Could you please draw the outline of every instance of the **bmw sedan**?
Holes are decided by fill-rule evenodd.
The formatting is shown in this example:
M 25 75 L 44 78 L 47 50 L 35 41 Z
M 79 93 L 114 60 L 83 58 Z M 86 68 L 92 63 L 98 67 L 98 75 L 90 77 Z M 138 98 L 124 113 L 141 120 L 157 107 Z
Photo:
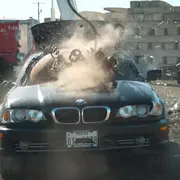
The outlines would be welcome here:
M 168 159 L 168 150 L 169 140 L 168 136 L 169 130 L 165 103 L 162 98 L 157 95 L 155 91 L 147 82 L 161 77 L 158 70 L 154 70 L 147 72 L 147 80 L 142 77 L 140 72 L 131 59 L 125 52 L 117 53 L 114 55 L 118 63 L 118 70 L 113 76 L 113 85 L 106 80 L 108 89 L 98 81 L 98 77 L 91 79 L 92 73 L 87 72 L 83 74 L 84 70 L 80 69 L 80 63 L 78 66 L 81 76 L 77 76 L 78 72 L 73 70 L 73 65 L 68 68 L 68 74 L 64 72 L 55 79 L 47 74 L 46 67 L 46 55 L 40 52 L 32 55 L 28 58 L 21 71 L 15 84 L 5 97 L 0 110 L 1 119 L 0 124 L 1 175 L 4 177 L 11 175 L 17 175 L 22 172 L 23 166 L 23 162 L 34 156 L 37 162 L 38 157 L 43 155 L 44 159 L 48 154 L 79 152 L 93 152 L 108 153 L 116 152 L 117 157 L 127 155 L 145 155 L 150 163 L 153 168 L 162 170 L 166 166 Z M 41 67 L 40 73 L 36 73 L 39 67 Z M 45 64 L 43 67 L 42 62 Z M 106 157 L 111 158 L 109 155 Z M 95 84 L 93 82 L 97 80 Z

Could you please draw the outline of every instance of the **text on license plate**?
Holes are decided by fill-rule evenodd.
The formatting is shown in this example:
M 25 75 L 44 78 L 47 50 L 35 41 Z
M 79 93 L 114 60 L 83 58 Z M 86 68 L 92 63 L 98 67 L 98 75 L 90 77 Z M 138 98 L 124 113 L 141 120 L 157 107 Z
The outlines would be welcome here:
M 71 132 L 66 132 L 66 144 L 68 148 L 74 148 L 72 147 L 76 148 L 91 147 L 96 147 L 98 144 L 98 135 L 97 131 L 75 131 Z

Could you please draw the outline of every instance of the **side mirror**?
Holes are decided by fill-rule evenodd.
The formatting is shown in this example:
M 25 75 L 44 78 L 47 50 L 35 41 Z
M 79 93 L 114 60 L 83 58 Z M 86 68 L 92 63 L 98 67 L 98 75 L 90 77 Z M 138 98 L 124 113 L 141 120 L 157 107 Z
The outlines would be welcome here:
M 162 78 L 162 70 L 151 70 L 147 72 L 147 81 L 155 81 Z

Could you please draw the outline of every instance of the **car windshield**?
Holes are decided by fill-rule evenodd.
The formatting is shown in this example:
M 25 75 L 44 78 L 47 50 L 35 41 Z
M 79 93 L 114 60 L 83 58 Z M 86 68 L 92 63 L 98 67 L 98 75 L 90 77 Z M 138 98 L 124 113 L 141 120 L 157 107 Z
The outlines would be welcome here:
M 89 59 L 82 61 L 76 62 L 71 64 L 71 66 L 66 67 L 63 69 L 53 69 L 54 62 L 52 62 L 52 57 L 51 55 L 47 55 L 43 57 L 39 60 L 34 63 L 30 63 L 34 60 L 30 61 L 29 62 L 29 66 L 27 66 L 28 73 L 25 73 L 22 77 L 23 80 L 25 75 L 26 77 L 25 82 L 22 81 L 22 84 L 27 85 L 35 85 L 40 84 L 55 83 L 57 86 L 67 84 L 71 84 L 82 85 L 86 87 L 92 86 L 93 87 L 100 84 L 105 81 L 103 81 L 103 79 L 107 79 L 106 83 L 113 80 L 124 80 L 137 81 L 140 76 L 140 74 L 137 68 L 131 59 L 122 52 L 120 51 L 111 56 L 108 61 L 111 61 L 116 60 L 117 62 L 115 69 L 112 71 L 107 71 L 105 70 L 103 65 L 99 65 L 96 63 L 94 63 L 94 59 Z

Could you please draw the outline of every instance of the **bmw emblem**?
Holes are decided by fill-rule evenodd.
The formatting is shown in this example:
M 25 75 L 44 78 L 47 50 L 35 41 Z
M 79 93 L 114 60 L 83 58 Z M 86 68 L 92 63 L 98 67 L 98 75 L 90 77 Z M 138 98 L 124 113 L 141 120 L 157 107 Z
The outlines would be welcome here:
M 82 99 L 78 99 L 77 101 L 76 99 L 76 104 L 81 105 L 87 104 L 86 103 L 86 101 Z

